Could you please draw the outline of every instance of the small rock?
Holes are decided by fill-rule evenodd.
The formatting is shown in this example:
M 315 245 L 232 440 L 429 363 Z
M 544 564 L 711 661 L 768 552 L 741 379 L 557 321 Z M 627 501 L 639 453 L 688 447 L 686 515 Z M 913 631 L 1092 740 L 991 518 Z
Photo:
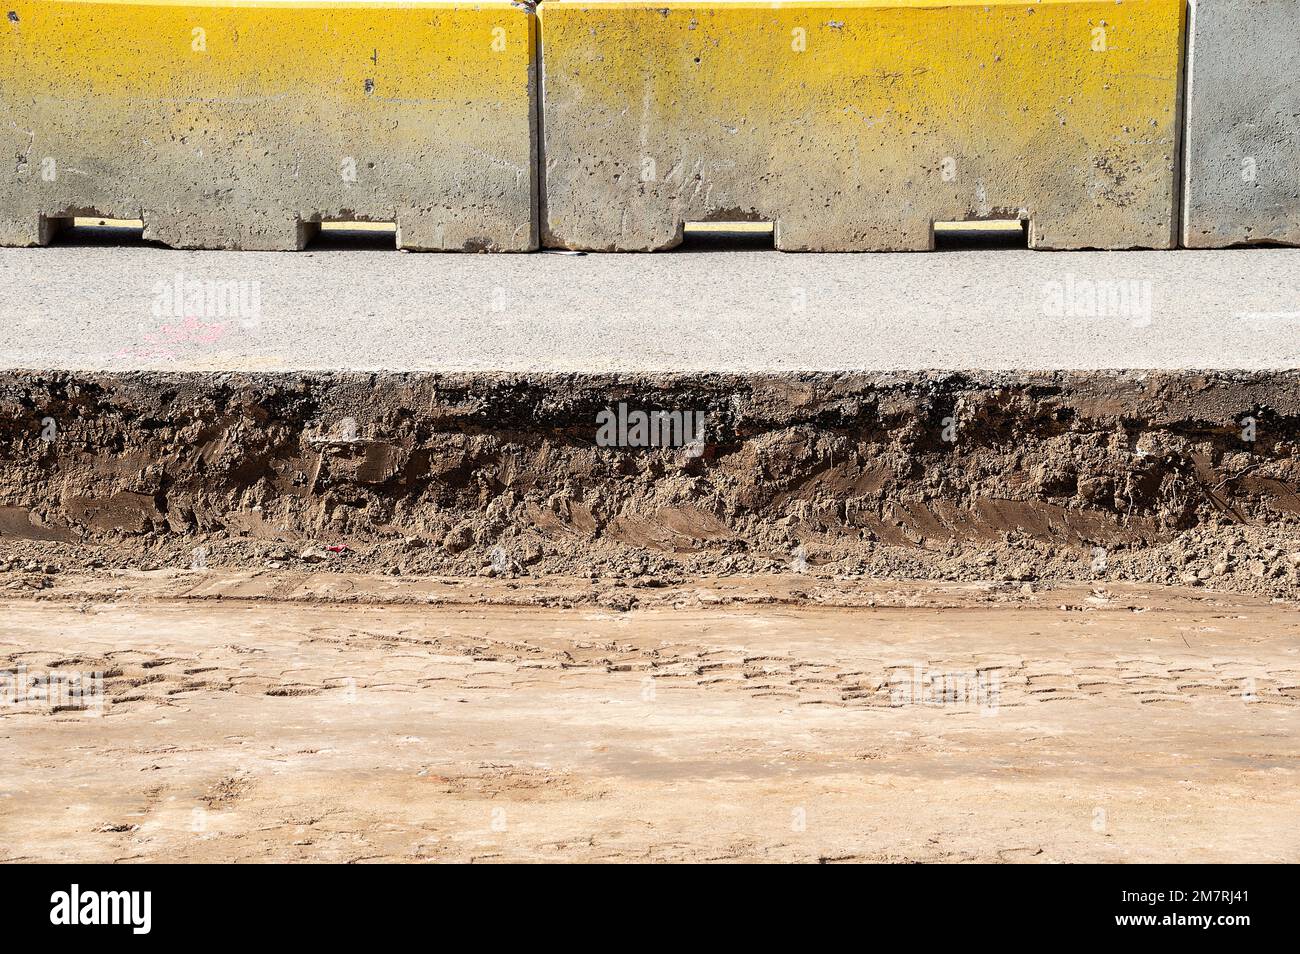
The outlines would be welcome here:
M 325 554 L 318 550 L 312 549 L 308 549 L 301 552 L 299 559 L 309 563 L 322 562 L 325 558 Z
M 467 527 L 454 528 L 445 535 L 442 541 L 443 547 L 453 554 L 461 552 L 469 547 L 473 541 L 473 535 Z

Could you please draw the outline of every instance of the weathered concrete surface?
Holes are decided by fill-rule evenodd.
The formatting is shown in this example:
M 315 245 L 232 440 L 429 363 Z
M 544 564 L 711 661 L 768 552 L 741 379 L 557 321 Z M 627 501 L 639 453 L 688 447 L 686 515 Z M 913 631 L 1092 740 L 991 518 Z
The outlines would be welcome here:
M 0 367 L 42 369 L 513 371 L 525 372 L 1002 369 L 1300 369 L 1300 249 L 1242 249 L 1221 251 L 1037 253 L 1014 248 L 864 256 L 683 249 L 670 255 L 405 255 L 390 251 L 329 249 L 296 255 L 83 246 L 0 250 Z M 238 282 L 258 308 L 237 314 L 209 312 L 208 283 Z M 197 308 L 175 309 L 176 277 L 203 290 Z M 1113 302 L 1105 290 L 1129 289 L 1130 298 Z
M 535 247 L 534 16 L 510 3 L 265 4 L 11 0 L 0 28 L 0 145 L 6 167 L 0 182 L 0 245 L 46 244 L 60 227 L 79 214 L 144 220 L 145 236 L 176 247 L 279 250 L 301 248 L 321 219 L 397 221 L 401 248 L 526 250 Z
M 1193 0 L 1189 44 L 1184 203 L 1183 245 L 1194 248 L 1214 248 L 1245 244 L 1278 243 L 1300 245 L 1300 32 L 1300 7 L 1292 0 Z
M 677 245 L 686 221 L 774 220 L 778 248 L 793 250 L 912 250 L 932 248 L 932 222 L 1000 218 L 1028 219 L 1033 248 L 1169 248 L 1175 240 L 1177 125 L 1184 0 L 1063 0 L 1042 4 L 993 0 L 923 0 L 793 4 L 643 2 L 601 3 L 554 0 L 540 8 L 543 52 L 544 202 L 543 245 L 598 250 L 652 250 Z

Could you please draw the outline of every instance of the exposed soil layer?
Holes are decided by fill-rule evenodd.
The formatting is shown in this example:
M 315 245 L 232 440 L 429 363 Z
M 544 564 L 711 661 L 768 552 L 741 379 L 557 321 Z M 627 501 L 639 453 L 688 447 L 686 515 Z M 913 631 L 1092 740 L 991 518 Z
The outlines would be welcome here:
M 1175 582 L 1295 597 L 1300 566 L 1300 373 L 886 373 L 723 375 L 308 374 L 7 372 L 0 375 L 0 566 L 14 590 L 38 585 L 45 569 L 253 566 L 460 576 L 596 575 L 649 582 L 698 575 L 784 572 L 886 578 Z M 634 410 L 702 414 L 703 448 L 689 446 L 689 430 L 669 435 L 673 447 L 636 447 L 635 417 L 623 446 L 601 446 L 598 414 Z

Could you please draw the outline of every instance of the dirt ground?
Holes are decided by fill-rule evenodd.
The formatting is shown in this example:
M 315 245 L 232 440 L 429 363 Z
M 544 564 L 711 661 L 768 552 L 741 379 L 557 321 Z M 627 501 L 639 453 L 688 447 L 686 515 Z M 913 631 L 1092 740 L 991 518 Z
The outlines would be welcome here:
M 1205 588 L 1109 584 L 887 582 L 791 574 L 640 585 L 634 604 L 617 596 L 631 587 L 615 579 L 421 578 L 263 569 L 59 572 L 39 587 L 8 587 L 0 604 L 0 670 L 28 693 L 0 708 L 0 841 L 6 861 L 526 861 L 695 860 L 1077 862 L 1292 862 L 1300 860 L 1300 617 L 1295 602 Z M 56 674 L 102 672 L 102 695 L 38 700 L 32 687 Z

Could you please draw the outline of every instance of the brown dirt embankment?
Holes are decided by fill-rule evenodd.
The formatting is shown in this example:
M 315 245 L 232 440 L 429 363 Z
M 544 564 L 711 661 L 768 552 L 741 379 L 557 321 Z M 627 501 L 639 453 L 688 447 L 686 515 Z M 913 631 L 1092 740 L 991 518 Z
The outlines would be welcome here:
M 183 566 L 200 559 L 214 566 L 297 566 L 348 571 L 513 576 L 573 573 L 638 578 L 794 571 L 820 575 L 967 580 L 1104 579 L 1185 583 L 1295 597 L 1300 564 L 1300 376 L 1295 373 L 882 373 L 723 375 L 310 374 L 6 372 L 0 375 L 0 570 Z M 599 446 L 597 415 L 622 403 L 634 410 L 701 413 L 705 422 L 704 448 Z

